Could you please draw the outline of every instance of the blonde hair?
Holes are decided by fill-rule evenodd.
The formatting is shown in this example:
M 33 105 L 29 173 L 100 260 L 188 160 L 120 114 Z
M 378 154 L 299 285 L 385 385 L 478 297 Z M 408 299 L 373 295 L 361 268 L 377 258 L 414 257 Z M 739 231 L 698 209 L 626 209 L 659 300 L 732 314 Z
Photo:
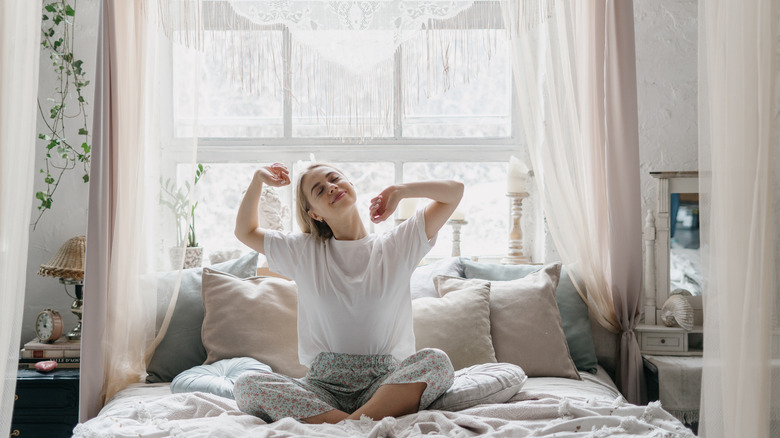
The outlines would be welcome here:
M 296 206 L 298 223 L 303 233 L 311 234 L 319 240 L 323 241 L 331 238 L 333 233 L 330 227 L 324 220 L 318 221 L 313 219 L 309 214 L 311 207 L 302 184 L 304 177 L 317 168 L 326 167 L 331 168 L 344 175 L 340 170 L 330 165 L 322 163 L 311 164 L 298 178 L 296 192 Z

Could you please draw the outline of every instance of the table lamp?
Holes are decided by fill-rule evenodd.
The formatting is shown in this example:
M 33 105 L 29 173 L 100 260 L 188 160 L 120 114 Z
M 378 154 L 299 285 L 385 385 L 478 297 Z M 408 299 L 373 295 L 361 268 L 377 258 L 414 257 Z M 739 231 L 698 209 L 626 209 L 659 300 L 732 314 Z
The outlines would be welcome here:
M 38 271 L 38 275 L 54 277 L 58 277 L 60 282 L 65 286 L 66 293 L 74 300 L 71 306 L 71 312 L 77 316 L 78 320 L 78 325 L 67 334 L 69 340 L 81 340 L 83 293 L 83 286 L 85 255 L 85 246 L 86 240 L 85 236 L 78 236 L 70 239 L 63 244 L 55 255 L 47 262 L 41 265 Z M 67 285 L 75 285 L 75 297 L 68 293 Z

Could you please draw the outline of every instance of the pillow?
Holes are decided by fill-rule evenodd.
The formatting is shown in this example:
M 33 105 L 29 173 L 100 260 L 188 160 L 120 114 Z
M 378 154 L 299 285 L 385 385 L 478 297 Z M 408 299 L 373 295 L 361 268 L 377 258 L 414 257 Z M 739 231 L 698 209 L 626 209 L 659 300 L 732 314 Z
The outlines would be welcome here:
M 503 403 L 508 401 L 520 391 L 527 378 L 521 367 L 506 363 L 489 363 L 476 365 L 456 371 L 453 385 L 441 396 L 435 400 L 427 409 L 454 411 L 466 409 L 481 404 Z
M 254 277 L 241 279 L 229 274 L 205 268 L 203 272 L 203 301 L 205 312 L 202 328 L 202 340 L 207 353 L 206 364 L 234 357 L 251 357 L 270 366 L 274 372 L 297 378 L 305 376 L 307 368 L 299 363 L 297 333 L 297 285 L 292 281 L 274 277 Z
M 561 319 L 555 299 L 555 290 L 559 279 L 561 264 L 555 263 L 546 266 L 536 272 L 518 280 L 490 282 L 490 322 L 492 339 L 497 361 L 511 363 L 521 366 L 529 377 L 565 377 L 579 380 L 580 377 L 572 360 L 561 324 Z M 440 276 L 436 278 L 437 291 L 445 298 L 450 294 L 458 292 L 471 280 Z
M 447 353 L 455 370 L 482 363 L 496 363 L 496 358 L 490 334 L 490 282 L 475 279 L 459 282 L 459 289 L 442 298 L 425 297 L 412 301 L 414 330 L 417 351 L 424 348 L 438 348 Z
M 171 383 L 170 388 L 172 393 L 197 392 L 206 392 L 233 399 L 233 387 L 238 376 L 247 371 L 257 371 L 272 372 L 270 367 L 252 358 L 244 357 L 238 357 L 219 361 L 212 364 L 196 366 L 184 371 L 175 377 Z
M 206 353 L 201 340 L 201 327 L 204 314 L 201 293 L 202 284 L 201 279 L 202 268 L 182 269 L 181 281 L 177 301 L 166 334 L 154 352 L 147 368 L 148 375 L 146 379 L 148 383 L 170 382 L 177 374 L 194 366 L 202 364 L 206 358 Z M 213 265 L 212 268 L 241 277 L 256 276 L 258 253 L 253 251 L 237 259 Z M 158 323 L 162 321 L 171 295 L 180 271 L 172 271 L 155 276 L 158 286 Z
M 559 282 L 555 295 L 556 300 L 561 316 L 562 324 L 571 356 L 578 370 L 596 373 L 598 361 L 591 329 L 591 324 L 588 312 L 588 307 L 577 291 L 565 268 L 562 268 Z M 486 264 L 474 262 L 468 259 L 462 259 L 465 278 L 478 278 L 488 280 L 516 280 L 536 271 L 541 267 L 532 265 L 508 265 Z
M 411 291 L 412 300 L 423 297 L 438 297 L 435 288 L 433 278 L 438 275 L 446 275 L 456 277 L 463 277 L 464 269 L 460 257 L 451 257 L 442 259 L 430 264 L 419 266 L 413 271 L 410 281 Z

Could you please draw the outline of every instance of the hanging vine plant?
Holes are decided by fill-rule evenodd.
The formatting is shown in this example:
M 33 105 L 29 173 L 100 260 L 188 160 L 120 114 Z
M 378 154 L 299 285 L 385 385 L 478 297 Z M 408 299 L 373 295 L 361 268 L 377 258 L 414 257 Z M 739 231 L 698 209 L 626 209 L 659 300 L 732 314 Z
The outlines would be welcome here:
M 89 166 L 91 154 L 90 139 L 86 109 L 87 103 L 83 94 L 84 89 L 89 83 L 82 67 L 83 61 L 75 58 L 73 52 L 75 12 L 76 1 L 58 0 L 44 5 L 42 20 L 42 33 L 41 44 L 44 51 L 48 52 L 51 63 L 56 75 L 57 85 L 52 96 L 46 99 L 51 106 L 46 112 L 39 98 L 38 105 L 45 127 L 37 136 L 46 149 L 43 166 L 40 170 L 46 184 L 46 190 L 36 192 L 35 197 L 40 203 L 37 208 L 40 212 L 33 225 L 34 230 L 44 213 L 51 208 L 54 194 L 67 170 L 78 169 L 83 172 L 82 178 L 85 184 L 89 181 Z M 78 131 L 75 140 L 66 138 L 66 123 L 69 128 L 72 123 L 77 123 Z

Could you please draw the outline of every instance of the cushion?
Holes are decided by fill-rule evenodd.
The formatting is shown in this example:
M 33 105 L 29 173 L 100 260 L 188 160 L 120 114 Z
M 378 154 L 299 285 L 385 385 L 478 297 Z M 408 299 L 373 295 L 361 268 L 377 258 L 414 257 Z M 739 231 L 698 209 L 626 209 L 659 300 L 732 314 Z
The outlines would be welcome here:
M 587 304 L 583 301 L 566 270 L 563 267 L 555 296 L 561 316 L 562 324 L 571 356 L 578 370 L 596 373 L 598 362 L 592 334 Z M 462 259 L 465 278 L 478 278 L 488 280 L 513 280 L 518 279 L 538 270 L 540 266 L 536 265 L 504 265 L 477 263 L 467 259 Z
M 229 274 L 205 268 L 203 272 L 203 301 L 205 312 L 202 328 L 203 344 L 207 352 L 206 364 L 234 357 L 251 357 L 270 366 L 274 372 L 297 378 L 305 376 L 307 368 L 299 363 L 297 332 L 297 285 L 292 281 L 274 277 L 253 277 L 241 279 Z
M 410 281 L 412 300 L 423 297 L 438 297 L 434 284 L 434 277 L 438 275 L 446 275 L 456 277 L 463 277 L 464 271 L 463 265 L 459 257 L 450 257 L 442 259 L 430 264 L 419 266 L 413 271 Z
M 257 371 L 272 372 L 270 367 L 252 358 L 244 357 L 238 357 L 218 361 L 212 364 L 196 366 L 184 371 L 175 377 L 171 383 L 170 388 L 172 393 L 195 392 L 206 392 L 233 399 L 233 387 L 238 376 L 247 371 Z
M 508 401 L 519 392 L 528 378 L 521 367 L 506 363 L 489 363 L 476 365 L 456 371 L 453 385 L 441 396 L 435 400 L 427 409 L 454 411 L 466 409 L 480 404 L 503 403 Z
M 181 281 L 177 301 L 166 334 L 156 349 L 147 367 L 147 375 L 146 381 L 150 383 L 169 382 L 179 373 L 194 366 L 203 364 L 207 356 L 201 340 L 201 329 L 204 313 L 201 295 L 202 287 L 201 278 L 202 268 L 182 269 Z M 211 266 L 212 269 L 230 273 L 239 277 L 247 277 L 256 275 L 258 253 L 253 251 L 237 259 L 228 261 Z M 179 274 L 178 270 L 157 275 L 158 299 L 158 324 L 162 320 Z
M 521 279 L 509 281 L 490 281 L 490 316 L 491 334 L 496 357 L 499 362 L 507 362 L 521 366 L 529 377 L 561 377 L 581 379 L 570 356 L 555 297 L 555 290 L 557 286 L 561 267 L 561 263 L 553 263 Z M 437 290 L 443 297 L 460 291 L 472 280 L 439 276 L 436 280 Z
M 416 349 L 429 348 L 438 348 L 447 353 L 455 370 L 482 363 L 496 363 L 496 358 L 492 343 L 490 331 L 490 282 L 482 280 L 475 279 L 458 282 L 459 289 L 442 298 L 425 297 L 412 301 Z

